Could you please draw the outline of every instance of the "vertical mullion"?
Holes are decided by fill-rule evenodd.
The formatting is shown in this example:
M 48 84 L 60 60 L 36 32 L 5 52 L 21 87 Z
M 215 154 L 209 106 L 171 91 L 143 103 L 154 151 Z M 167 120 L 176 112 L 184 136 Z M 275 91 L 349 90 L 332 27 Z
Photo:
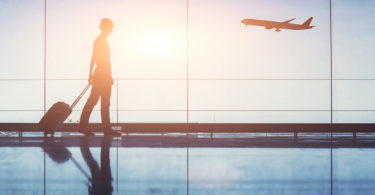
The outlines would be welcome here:
M 186 17 L 186 51 L 186 62 L 187 64 L 186 69 L 186 73 L 187 91 L 187 110 L 186 114 L 187 114 L 186 122 L 189 123 L 189 0 L 187 0 Z
M 189 132 L 188 123 L 189 125 L 189 0 L 187 0 L 186 3 L 186 44 L 186 60 L 187 64 L 186 69 L 187 70 L 186 75 L 186 82 L 187 98 L 187 113 L 186 111 L 187 116 L 186 120 L 187 126 L 187 136 Z M 186 184 L 187 192 L 186 190 L 187 195 L 189 195 L 189 147 L 187 144 L 187 152 L 186 150 L 187 160 L 186 180 Z
M 47 69 L 46 64 L 46 51 L 47 53 L 46 48 L 46 24 L 47 26 L 46 22 L 47 18 L 46 20 L 46 6 L 47 0 L 44 0 L 44 78 L 43 76 L 44 84 L 44 104 L 43 104 L 44 106 L 43 111 L 44 109 L 44 113 L 46 113 L 46 67 Z
M 333 121 L 333 59 L 332 54 L 333 56 L 332 35 L 332 0 L 330 0 L 330 34 L 330 112 L 330 122 L 332 125 Z
M 331 109 L 330 116 L 330 123 L 333 124 L 333 60 L 332 53 L 333 49 L 332 42 L 332 0 L 329 1 L 330 11 L 330 107 L 331 105 L 330 111 Z M 333 131 L 333 127 L 331 126 L 330 145 L 330 194 L 332 195 L 333 193 Z
M 119 87 L 118 76 L 116 79 L 116 105 L 117 123 L 119 123 Z

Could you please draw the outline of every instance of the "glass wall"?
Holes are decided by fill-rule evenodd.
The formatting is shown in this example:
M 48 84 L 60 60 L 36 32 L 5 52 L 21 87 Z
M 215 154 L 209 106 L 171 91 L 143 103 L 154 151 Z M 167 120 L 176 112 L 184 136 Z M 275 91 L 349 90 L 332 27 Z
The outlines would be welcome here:
M 17 1 L 6 0 L 0 2 L 1 27 L 0 64 L 0 81 L 2 102 L 0 106 L 1 122 L 38 122 L 45 110 L 59 100 L 71 104 L 87 82 L 90 60 L 94 41 L 100 33 L 99 26 L 100 20 L 107 17 L 114 21 L 114 30 L 108 40 L 112 52 L 111 61 L 115 82 L 112 88 L 111 107 L 111 122 L 143 122 L 258 123 L 345 123 L 350 122 L 369 123 L 375 121 L 374 95 L 371 89 L 375 73 L 372 65 L 375 59 L 371 54 L 375 40 L 372 36 L 374 19 L 372 10 L 375 6 L 373 1 L 335 0 L 287 0 L 283 1 L 273 0 L 203 0 L 121 1 L 117 0 L 103 1 L 98 0 L 68 1 L 47 0 Z M 281 32 L 256 26 L 246 26 L 240 21 L 248 18 L 284 22 L 292 19 L 291 24 L 301 24 L 311 17 L 314 28 L 300 31 L 281 29 Z M 88 94 L 87 93 L 66 122 L 77 122 Z M 100 104 L 94 108 L 92 122 L 100 122 Z
M 43 67 L 44 49 L 43 45 L 44 35 L 43 27 L 44 23 L 44 4 L 43 0 L 18 1 L 6 0 L 8 1 L 0 1 L 0 19 L 1 23 L 0 28 L 0 86 L 1 90 L 0 95 L 1 99 L 0 108 L 0 122 L 37 122 L 43 115 L 44 90 L 43 89 Z
M 373 9 L 375 6 L 375 2 L 370 0 L 361 1 L 347 0 L 342 1 L 334 0 L 332 3 L 333 9 L 332 13 L 333 37 L 333 76 L 334 80 L 333 91 L 333 109 L 338 111 L 334 115 L 334 121 L 338 122 L 371 123 L 375 122 L 375 110 L 373 86 L 375 77 L 375 66 L 374 68 L 375 58 L 373 52 L 375 48 L 375 40 L 374 36 L 375 31 L 375 27 L 372 25 L 375 21 Z

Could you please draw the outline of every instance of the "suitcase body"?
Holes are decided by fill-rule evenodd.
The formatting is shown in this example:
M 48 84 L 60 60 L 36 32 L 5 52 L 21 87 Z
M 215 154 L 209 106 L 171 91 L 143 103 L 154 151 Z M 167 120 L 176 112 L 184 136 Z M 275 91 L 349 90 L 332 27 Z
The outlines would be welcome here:
M 68 117 L 72 112 L 72 110 L 74 107 L 90 87 L 90 84 L 88 84 L 78 97 L 71 106 L 63 102 L 58 102 L 51 106 L 51 107 L 39 122 L 39 126 L 42 131 L 44 132 L 44 136 L 46 136 L 49 134 L 54 135 L 54 133 Z
M 57 128 L 61 126 L 61 125 L 67 118 L 72 112 L 72 111 L 71 107 L 67 104 L 63 102 L 58 102 L 51 106 L 51 107 L 39 122 L 39 125 L 45 136 L 49 134 L 53 135 Z

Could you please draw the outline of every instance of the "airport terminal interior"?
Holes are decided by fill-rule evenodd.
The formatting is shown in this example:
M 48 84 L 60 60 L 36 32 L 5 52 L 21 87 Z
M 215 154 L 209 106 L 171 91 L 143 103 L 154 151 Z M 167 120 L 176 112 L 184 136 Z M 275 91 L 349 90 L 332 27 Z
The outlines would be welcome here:
M 137 1 L 103 0 L 0 0 L 0 140 L 0 195 L 14 195 L 155 194 L 262 195 L 299 194 L 340 195 L 375 194 L 375 38 L 375 0 L 147 0 Z

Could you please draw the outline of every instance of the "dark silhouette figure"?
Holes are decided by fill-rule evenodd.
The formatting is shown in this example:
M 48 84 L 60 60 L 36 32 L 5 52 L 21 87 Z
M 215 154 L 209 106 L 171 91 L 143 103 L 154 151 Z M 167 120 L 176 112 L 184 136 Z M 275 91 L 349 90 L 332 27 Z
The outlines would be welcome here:
M 91 174 L 91 187 L 89 184 L 88 190 L 90 195 L 108 195 L 112 194 L 113 190 L 112 182 L 113 180 L 111 173 L 109 154 L 112 137 L 107 136 L 103 138 L 101 147 L 100 168 L 97 162 L 93 157 L 90 151 L 88 141 L 86 137 L 81 138 L 80 142 L 81 151 L 82 155 L 90 170 Z
M 87 129 L 91 113 L 94 107 L 97 103 L 100 97 L 101 99 L 101 115 L 104 133 L 107 135 L 120 136 L 121 134 L 111 129 L 110 120 L 109 110 L 110 104 L 111 90 L 113 82 L 110 59 L 111 52 L 106 38 L 110 35 L 113 30 L 113 22 L 109 19 L 106 18 L 101 20 L 100 28 L 102 32 L 97 38 L 94 43 L 93 53 L 90 65 L 89 77 L 89 81 L 92 85 L 91 93 L 84 107 L 81 115 L 80 122 L 79 132 L 88 135 L 94 135 L 94 133 L 88 131 Z M 93 73 L 94 65 L 96 65 L 94 72 Z

